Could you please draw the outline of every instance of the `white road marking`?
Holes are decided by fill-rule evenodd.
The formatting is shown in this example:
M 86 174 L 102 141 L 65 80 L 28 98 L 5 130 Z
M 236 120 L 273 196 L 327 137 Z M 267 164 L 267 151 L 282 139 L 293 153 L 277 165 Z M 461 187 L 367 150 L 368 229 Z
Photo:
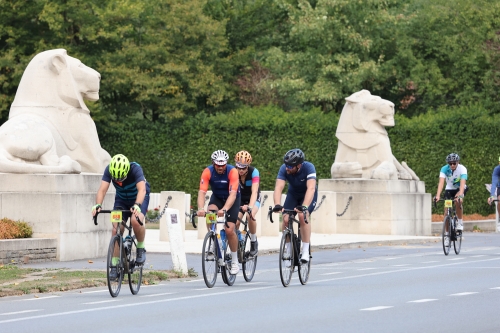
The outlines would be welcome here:
M 211 288 L 205 288 L 195 289 L 193 290 L 200 291 L 211 290 L 215 289 L 219 289 L 222 287 L 213 287 Z
M 105 303 L 116 302 L 119 300 L 115 299 L 113 299 L 111 300 L 98 301 L 94 302 L 82 303 L 86 305 L 98 304 Z
M 330 275 L 339 274 L 343 272 L 332 272 L 330 273 L 324 273 L 319 275 Z
M 381 260 L 390 260 L 401 259 L 398 257 L 395 257 L 391 258 L 381 258 Z
M 491 288 L 489 289 L 496 290 L 500 289 L 500 287 L 493 287 L 495 288 Z
M 421 262 L 424 264 L 431 263 L 439 262 L 437 261 L 429 261 L 425 262 Z
M 394 307 L 392 306 L 378 306 L 376 307 L 367 308 L 363 309 L 360 309 L 360 311 L 374 311 L 386 309 Z
M 172 293 L 158 293 L 160 294 L 156 294 L 144 295 L 138 297 L 153 297 L 167 295 L 174 294 Z
M 53 317 L 55 317 L 83 313 L 99 311 L 108 310 L 114 310 L 119 308 L 132 307 L 169 302 L 179 301 L 204 297 L 212 297 L 215 295 L 225 295 L 244 292 L 248 292 L 261 290 L 273 288 L 278 288 L 275 286 L 269 286 L 265 287 L 262 287 L 250 289 L 239 289 L 217 293 L 211 293 L 205 294 L 180 297 L 167 299 L 163 299 L 159 300 L 125 304 L 114 305 L 112 306 L 92 308 L 88 309 L 54 313 L 43 315 L 34 316 L 28 317 L 4 320 L 0 321 L 0 324 L 12 322 L 16 322 Z
M 36 310 L 27 310 L 15 312 L 4 313 L 0 314 L 1 315 L 12 315 L 26 313 L 32 312 L 43 311 L 38 309 Z
M 459 293 L 448 295 L 449 296 L 464 296 L 473 294 L 477 294 L 479 292 L 461 292 L 463 293 Z
M 377 269 L 375 268 L 361 268 L 363 269 L 358 269 L 358 271 L 371 270 Z
M 427 302 L 436 301 L 439 299 L 421 299 L 419 300 L 409 301 L 406 303 L 423 303 Z
M 447 259 L 450 261 L 461 260 L 466 259 L 464 258 L 455 258 L 451 259 Z
M 54 298 L 60 297 L 62 296 L 58 296 L 54 295 L 56 296 L 51 296 L 41 297 L 35 298 L 23 299 L 23 301 L 27 301 L 40 300 Z
M 471 258 L 483 257 L 487 255 L 473 255 L 475 256 L 471 256 Z
M 397 265 L 392 265 L 395 267 L 399 267 L 408 266 L 411 264 L 401 264 Z
M 107 289 L 103 289 L 105 290 L 100 290 L 92 291 L 82 292 L 82 294 L 93 293 L 108 292 L 110 291 Z
M 199 279 L 195 280 L 185 281 L 187 283 L 195 282 L 204 281 L 203 279 Z

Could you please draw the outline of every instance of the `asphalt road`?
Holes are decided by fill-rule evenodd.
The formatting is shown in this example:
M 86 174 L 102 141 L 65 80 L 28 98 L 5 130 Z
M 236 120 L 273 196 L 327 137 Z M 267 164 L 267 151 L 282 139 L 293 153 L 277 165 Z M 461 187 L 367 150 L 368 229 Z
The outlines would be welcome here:
M 259 256 L 256 275 L 251 283 L 246 283 L 240 273 L 234 286 L 229 287 L 223 284 L 220 274 L 214 288 L 208 290 L 201 277 L 162 283 L 156 286 L 143 286 L 137 296 L 132 296 L 125 283 L 118 298 L 111 298 L 106 288 L 88 289 L 57 293 L 4 298 L 0 299 L 0 332 L 127 332 L 135 329 L 153 332 L 218 332 L 223 331 L 258 332 L 500 332 L 500 318 L 498 311 L 500 300 L 500 234 L 478 234 L 466 233 L 461 254 L 444 256 L 440 243 L 429 243 L 421 245 L 314 251 L 310 280 L 306 286 L 300 285 L 296 272 L 290 286 L 286 289 L 281 285 L 277 263 L 277 254 Z M 148 254 L 148 264 L 158 269 L 170 268 L 165 254 Z M 101 261 L 97 259 L 92 265 L 84 261 L 68 263 L 52 263 L 59 265 L 99 268 Z M 201 258 L 193 255 L 188 257 L 188 265 L 201 273 Z M 30 264 L 31 267 L 47 267 L 42 264 Z

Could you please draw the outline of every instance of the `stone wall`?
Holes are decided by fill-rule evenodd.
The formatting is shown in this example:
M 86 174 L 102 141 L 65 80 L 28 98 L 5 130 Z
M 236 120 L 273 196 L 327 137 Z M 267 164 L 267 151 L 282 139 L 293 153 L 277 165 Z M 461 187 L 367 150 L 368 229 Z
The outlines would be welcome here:
M 51 238 L 30 239 L 16 239 L 0 240 L 0 264 L 19 263 L 40 262 L 56 260 L 57 250 L 57 239 Z

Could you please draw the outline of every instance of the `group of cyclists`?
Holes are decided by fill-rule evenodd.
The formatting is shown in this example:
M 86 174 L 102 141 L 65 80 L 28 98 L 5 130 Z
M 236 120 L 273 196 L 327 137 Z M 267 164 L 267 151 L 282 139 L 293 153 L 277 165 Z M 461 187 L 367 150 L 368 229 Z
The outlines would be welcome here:
M 251 241 L 250 255 L 254 256 L 258 254 L 256 215 L 261 205 L 260 174 L 258 169 L 252 166 L 252 155 L 247 151 L 239 151 L 234 158 L 234 165 L 228 164 L 229 154 L 223 150 L 215 150 L 211 156 L 211 164 L 204 169 L 201 175 L 197 203 L 197 216 L 202 217 L 206 214 L 204 207 L 206 193 L 210 186 L 212 193 L 206 211 L 216 211 L 219 217 L 226 216 L 228 224 L 224 226 L 232 257 L 236 258 L 238 245 L 237 230 L 239 226 L 238 219 L 247 213 L 249 224 L 249 234 Z M 285 210 L 295 210 L 301 223 L 302 253 L 300 260 L 304 263 L 309 261 L 309 247 L 311 231 L 310 223 L 305 223 L 317 204 L 317 186 L 315 166 L 306 160 L 302 150 L 297 148 L 287 151 L 283 158 L 283 162 L 277 174 L 273 197 L 274 202 L 273 213 Z M 92 211 L 93 216 L 101 209 L 103 201 L 111 182 L 117 190 L 113 209 L 130 210 L 132 226 L 137 239 L 137 264 L 144 264 L 147 255 L 144 243 L 145 227 L 137 221 L 144 221 L 144 214 L 147 210 L 150 192 L 150 186 L 145 177 L 141 166 L 135 162 L 129 162 L 126 156 L 119 154 L 113 157 L 105 169 Z M 463 208 L 462 201 L 468 190 L 467 181 L 467 168 L 461 164 L 459 154 L 451 153 L 446 158 L 446 164 L 440 170 L 437 192 L 433 200 L 439 201 L 444 187 L 444 200 L 453 199 L 457 201 L 456 210 L 458 219 L 457 230 L 463 231 Z M 491 191 L 488 204 L 492 204 L 493 200 L 500 200 L 500 157 L 499 164 L 493 171 Z M 237 274 L 240 269 L 235 259 L 230 268 L 230 274 Z M 288 181 L 288 190 L 283 207 L 281 203 L 281 195 Z M 288 214 L 283 216 L 283 231 L 288 224 Z M 112 236 L 116 235 L 117 224 L 113 224 Z M 118 256 L 111 261 L 115 264 L 119 261 Z M 117 272 L 111 268 L 111 276 Z M 290 249 L 285 244 L 285 253 Z
M 247 151 L 239 151 L 234 158 L 234 165 L 228 164 L 229 154 L 223 150 L 217 150 L 212 153 L 211 158 L 212 163 L 204 169 L 201 175 L 197 203 L 197 216 L 202 217 L 209 211 L 216 211 L 219 217 L 226 217 L 225 231 L 232 257 L 237 258 L 238 239 L 236 231 L 239 226 L 237 220 L 247 213 L 249 224 L 249 234 L 251 242 L 250 255 L 255 257 L 258 253 L 258 248 L 256 216 L 261 204 L 260 175 L 258 169 L 252 166 L 252 155 Z M 99 189 L 96 196 L 96 202 L 92 209 L 92 215 L 101 210 L 104 198 L 111 182 L 116 190 L 116 195 L 113 210 L 130 210 L 132 226 L 137 239 L 137 253 L 136 264 L 143 265 L 146 259 L 146 252 L 144 244 L 145 226 L 138 222 L 144 220 L 144 214 L 147 210 L 150 192 L 150 186 L 145 177 L 141 166 L 135 162 L 131 162 L 122 154 L 114 155 L 109 164 L 105 169 Z M 288 151 L 283 158 L 283 163 L 278 171 L 274 193 L 274 212 L 279 212 L 285 209 L 294 211 L 298 214 L 301 225 L 302 253 L 301 261 L 305 263 L 309 261 L 309 246 L 311 230 L 310 225 L 304 222 L 304 214 L 308 220 L 316 205 L 317 199 L 316 172 L 314 165 L 306 160 L 303 151 L 297 148 Z M 119 260 L 118 255 L 112 258 L 110 278 L 117 277 L 116 265 Z M 238 260 L 233 260 L 229 273 L 233 275 L 239 272 Z M 285 186 L 288 181 L 288 190 L 285 202 L 281 207 L 281 195 Z M 206 193 L 210 187 L 212 191 L 206 212 L 204 208 Z M 283 215 L 283 230 L 288 224 L 288 215 Z M 113 222 L 112 236 L 116 235 L 118 224 Z M 286 247 L 289 256 L 290 248 Z

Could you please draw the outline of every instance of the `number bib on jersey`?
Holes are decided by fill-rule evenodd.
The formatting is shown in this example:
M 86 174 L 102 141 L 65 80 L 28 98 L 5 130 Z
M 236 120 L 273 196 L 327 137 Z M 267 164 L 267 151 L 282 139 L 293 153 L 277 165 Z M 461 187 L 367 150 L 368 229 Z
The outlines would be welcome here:
M 452 206 L 453 200 L 445 200 L 445 207 L 447 208 L 451 208 Z
M 122 220 L 122 211 L 112 211 L 110 215 L 110 221 L 113 223 L 120 223 Z
M 206 216 L 206 223 L 209 224 L 213 224 L 217 223 L 217 214 L 215 213 L 207 213 Z

